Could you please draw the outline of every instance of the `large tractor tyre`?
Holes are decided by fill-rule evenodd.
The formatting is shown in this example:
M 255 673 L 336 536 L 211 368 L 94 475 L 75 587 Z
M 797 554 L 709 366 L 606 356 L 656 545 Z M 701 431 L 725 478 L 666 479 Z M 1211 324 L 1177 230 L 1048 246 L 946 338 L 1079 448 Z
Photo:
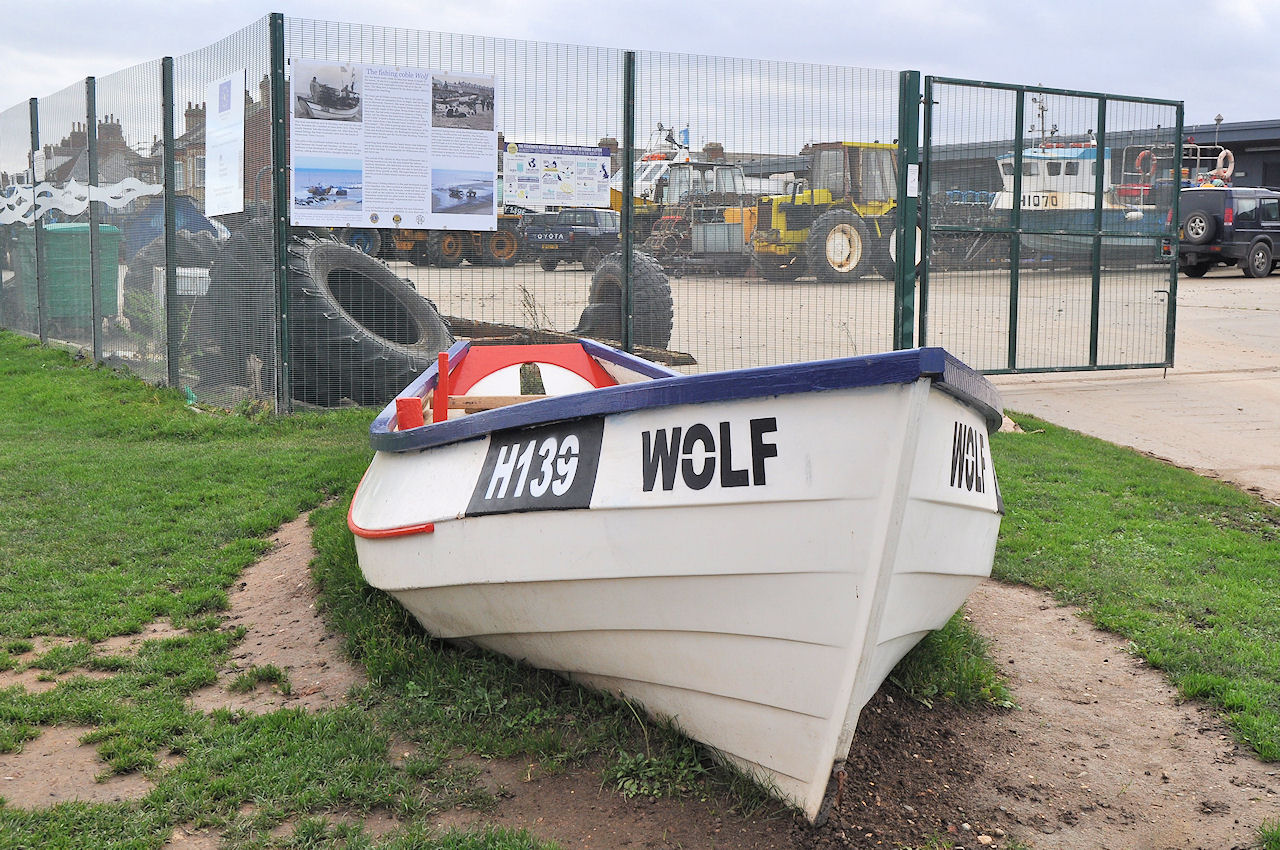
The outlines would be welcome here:
M 250 395 L 262 399 L 275 398 L 276 343 L 274 326 L 277 304 L 274 274 L 275 265 L 270 220 L 259 218 L 251 221 L 219 245 L 209 272 L 209 286 L 205 294 L 195 300 L 187 327 L 186 343 L 191 353 L 191 365 L 198 375 L 197 392 L 202 395 L 206 389 L 230 386 L 248 387 Z
M 428 240 L 428 251 L 432 264 L 445 268 L 453 268 L 459 266 L 465 258 L 465 251 L 464 238 L 460 233 L 447 231 L 437 231 L 431 233 Z
M 516 263 L 521 251 L 519 238 L 515 231 L 501 229 L 482 234 L 482 247 L 486 265 L 501 267 L 510 267 Z
M 783 282 L 794 281 L 804 273 L 806 266 L 805 261 L 800 256 L 782 257 L 777 255 L 753 253 L 751 261 L 760 277 L 773 282 Z
M 306 403 L 330 406 L 345 398 L 362 405 L 383 405 L 428 367 L 455 339 L 432 302 L 422 296 L 383 263 L 351 247 L 327 240 L 305 240 L 292 242 L 288 250 L 291 315 L 290 343 L 294 397 Z
M 673 324 L 674 309 L 669 281 L 658 261 L 646 254 L 635 250 L 632 261 L 632 302 L 633 312 L 632 339 L 635 344 L 663 348 L 669 345 Z M 602 258 L 593 275 L 588 302 L 573 333 L 620 342 L 622 335 L 622 302 L 623 258 L 620 251 Z
M 431 265 L 433 261 L 432 254 L 432 248 L 430 240 L 415 240 L 411 248 L 405 252 L 405 256 L 412 265 L 423 267 Z
M 1184 238 L 1189 244 L 1198 245 L 1206 244 L 1212 240 L 1216 229 L 1216 223 L 1214 217 L 1203 211 L 1196 210 L 1187 215 L 1183 222 L 1183 232 Z
M 886 280 L 892 281 L 896 279 L 896 272 L 897 234 L 896 229 L 890 229 L 889 234 L 878 247 L 873 258 L 873 265 L 878 274 Z M 915 231 L 915 273 L 918 278 L 922 269 L 922 235 L 921 228 L 917 225 Z
M 818 281 L 832 283 L 852 282 L 865 275 L 872 265 L 872 247 L 867 228 L 860 216 L 850 210 L 836 209 L 823 214 L 811 226 L 805 249 L 809 269 Z
M 383 242 L 380 232 L 374 228 L 364 228 L 349 227 L 338 230 L 335 234 L 335 238 L 342 243 L 356 248 L 369 256 L 377 257 L 381 253 Z

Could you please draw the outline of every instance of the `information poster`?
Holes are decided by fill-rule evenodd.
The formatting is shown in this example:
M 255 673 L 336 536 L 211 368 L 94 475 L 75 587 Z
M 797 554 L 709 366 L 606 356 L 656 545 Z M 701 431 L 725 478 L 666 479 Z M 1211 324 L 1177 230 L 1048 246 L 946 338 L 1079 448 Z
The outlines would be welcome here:
M 206 145 L 205 188 L 205 215 L 212 216 L 242 212 L 244 208 L 244 131 L 246 72 L 242 69 L 208 85 L 206 100 L 205 141 Z
M 291 101 L 292 223 L 298 225 L 497 230 L 497 165 L 495 115 L 495 77 L 376 65 L 293 60 Z
M 508 143 L 504 152 L 503 187 L 504 202 L 541 210 L 550 207 L 608 207 L 610 200 L 609 188 L 611 159 L 609 148 L 594 147 Z

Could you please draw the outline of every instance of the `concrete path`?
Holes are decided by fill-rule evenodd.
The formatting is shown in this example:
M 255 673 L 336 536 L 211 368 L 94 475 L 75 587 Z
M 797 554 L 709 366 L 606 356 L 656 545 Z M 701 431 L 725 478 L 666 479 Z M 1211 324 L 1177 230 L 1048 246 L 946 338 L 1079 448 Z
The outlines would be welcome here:
M 1280 274 L 1260 280 L 1247 279 L 1236 269 L 1221 269 L 1199 280 L 1180 277 L 1174 364 L 1173 369 L 991 376 L 1000 390 L 1007 410 L 1027 413 L 1068 428 L 1161 457 L 1177 465 L 1231 482 L 1280 504 Z

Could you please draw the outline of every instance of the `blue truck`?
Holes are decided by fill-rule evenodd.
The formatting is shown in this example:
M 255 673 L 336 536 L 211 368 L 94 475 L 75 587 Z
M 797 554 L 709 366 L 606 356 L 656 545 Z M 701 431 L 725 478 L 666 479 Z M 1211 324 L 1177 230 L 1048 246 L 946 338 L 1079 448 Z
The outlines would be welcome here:
M 559 211 L 554 221 L 547 224 L 532 224 L 525 227 L 524 236 L 529 248 L 538 258 L 541 268 L 546 271 L 553 271 L 560 262 L 581 262 L 585 270 L 593 271 L 605 255 L 620 250 L 620 215 L 616 210 L 600 208 L 571 208 Z

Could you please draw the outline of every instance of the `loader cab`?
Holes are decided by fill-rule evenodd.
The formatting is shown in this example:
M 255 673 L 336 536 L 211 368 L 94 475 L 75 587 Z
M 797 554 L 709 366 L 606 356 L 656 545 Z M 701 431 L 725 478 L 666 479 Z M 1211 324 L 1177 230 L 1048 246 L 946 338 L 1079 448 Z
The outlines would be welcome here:
M 728 195 L 746 195 L 745 177 L 740 166 L 721 164 L 687 162 L 671 164 L 664 175 L 665 179 L 659 185 L 656 203 L 686 203 L 701 197 L 715 194 Z
M 830 192 L 832 199 L 846 198 L 858 205 L 887 201 L 896 197 L 896 145 L 876 143 L 829 143 L 814 146 L 812 150 L 808 183 L 809 190 Z

